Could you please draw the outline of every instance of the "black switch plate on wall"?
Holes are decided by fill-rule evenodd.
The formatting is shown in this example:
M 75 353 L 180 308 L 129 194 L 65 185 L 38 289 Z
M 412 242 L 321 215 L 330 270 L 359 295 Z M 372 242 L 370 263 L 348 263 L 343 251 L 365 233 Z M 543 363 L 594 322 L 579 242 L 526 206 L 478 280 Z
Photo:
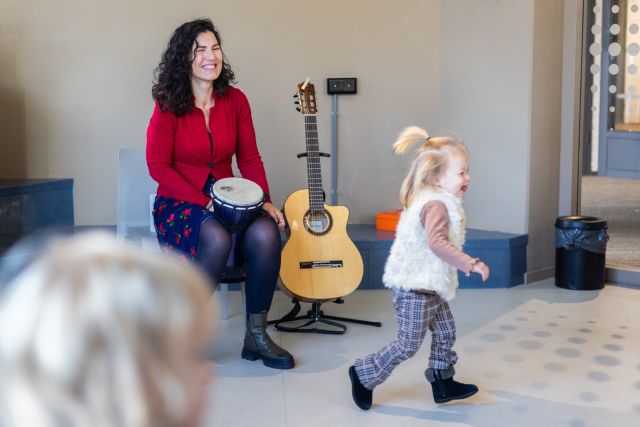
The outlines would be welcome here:
M 331 95 L 336 94 L 357 94 L 357 78 L 327 78 L 327 93 Z

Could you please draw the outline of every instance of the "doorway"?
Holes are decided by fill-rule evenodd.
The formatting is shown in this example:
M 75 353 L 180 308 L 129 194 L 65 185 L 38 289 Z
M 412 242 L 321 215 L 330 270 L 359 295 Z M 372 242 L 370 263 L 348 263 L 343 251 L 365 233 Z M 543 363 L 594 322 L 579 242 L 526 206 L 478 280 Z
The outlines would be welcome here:
M 610 238 L 607 249 L 607 266 L 613 268 L 627 268 L 640 269 L 640 0 L 588 0 L 585 12 L 586 68 L 585 73 L 586 87 L 583 141 L 582 145 L 580 199 L 579 212 L 584 215 L 593 215 L 607 220 Z

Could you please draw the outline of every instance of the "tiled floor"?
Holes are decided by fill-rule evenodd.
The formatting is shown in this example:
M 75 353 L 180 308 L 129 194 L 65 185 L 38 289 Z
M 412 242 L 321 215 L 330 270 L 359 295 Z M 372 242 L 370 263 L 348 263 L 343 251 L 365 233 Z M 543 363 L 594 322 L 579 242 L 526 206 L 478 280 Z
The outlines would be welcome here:
M 431 392 L 423 376 L 429 346 L 427 341 L 417 356 L 398 367 L 389 380 L 374 390 L 374 407 L 365 413 L 352 404 L 347 369 L 355 358 L 376 350 L 394 338 L 395 320 L 389 294 L 387 290 L 359 291 L 347 297 L 344 305 L 325 304 L 326 313 L 382 321 L 383 328 L 350 325 L 346 334 L 339 336 L 272 332 L 272 336 L 296 356 L 297 368 L 284 372 L 266 368 L 259 362 L 244 361 L 238 357 L 242 346 L 243 328 L 239 292 L 231 292 L 231 319 L 217 320 L 218 334 L 210 352 L 216 366 L 215 378 L 212 382 L 207 426 L 229 427 L 236 426 L 312 427 L 317 426 L 466 426 L 623 427 L 640 425 L 640 290 L 609 286 L 601 291 L 570 291 L 554 287 L 552 280 L 508 289 L 461 289 L 452 306 L 458 329 L 457 351 L 460 357 L 456 378 L 477 384 L 481 392 L 468 400 L 440 405 L 433 404 Z M 277 291 L 271 317 L 284 314 L 290 307 L 289 299 Z
M 583 176 L 582 180 L 581 211 L 582 215 L 591 215 L 607 220 L 610 239 L 607 245 L 606 261 L 608 266 L 640 268 L 640 180 L 636 180 L 597 176 Z

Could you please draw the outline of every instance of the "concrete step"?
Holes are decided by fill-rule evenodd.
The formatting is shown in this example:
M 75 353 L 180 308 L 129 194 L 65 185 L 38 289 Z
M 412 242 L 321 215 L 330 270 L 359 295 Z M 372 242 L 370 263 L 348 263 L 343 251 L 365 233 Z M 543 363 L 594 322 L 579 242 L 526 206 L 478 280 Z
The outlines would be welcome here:
M 475 229 L 467 229 L 464 251 L 471 256 L 482 259 L 491 269 L 490 279 L 483 283 L 477 273 L 467 278 L 463 273 L 458 274 L 460 288 L 503 288 L 510 287 L 524 283 L 524 275 L 526 271 L 526 248 L 529 236 Z M 358 289 L 376 289 L 384 287 L 381 280 L 385 264 L 395 233 L 390 231 L 376 230 L 374 225 L 349 224 L 348 233 L 362 254 L 365 267 L 365 275 Z
M 526 271 L 526 248 L 529 236 L 474 229 L 467 229 L 466 242 L 464 249 L 470 256 L 479 258 L 486 262 L 491 268 L 490 278 L 484 284 L 477 274 L 468 277 L 459 272 L 459 288 L 503 288 L 515 286 L 524 283 L 524 275 Z M 358 289 L 379 289 L 384 287 L 381 279 L 388 254 L 395 236 L 395 232 L 376 230 L 375 225 L 355 224 L 349 224 L 347 230 L 350 237 L 362 255 L 364 266 L 364 275 Z M 155 242 L 155 234 L 145 227 L 131 227 L 128 238 L 141 242 Z M 282 232 L 282 244 L 286 242 L 286 236 Z

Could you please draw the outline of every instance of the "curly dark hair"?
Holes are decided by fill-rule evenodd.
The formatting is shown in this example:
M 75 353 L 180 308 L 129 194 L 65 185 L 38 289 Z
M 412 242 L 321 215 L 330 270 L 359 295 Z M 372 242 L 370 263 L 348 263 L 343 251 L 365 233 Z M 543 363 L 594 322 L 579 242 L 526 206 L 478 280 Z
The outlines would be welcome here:
M 175 30 L 166 49 L 163 53 L 159 65 L 154 70 L 154 81 L 152 89 L 152 96 L 162 111 L 169 111 L 178 116 L 193 112 L 193 97 L 191 85 L 191 55 L 194 42 L 199 34 L 205 32 L 212 32 L 221 46 L 222 44 L 221 37 L 210 19 L 198 19 L 183 24 Z M 235 75 L 223 54 L 223 67 L 220 75 L 214 82 L 214 90 L 218 96 L 224 95 L 231 83 L 235 83 Z

